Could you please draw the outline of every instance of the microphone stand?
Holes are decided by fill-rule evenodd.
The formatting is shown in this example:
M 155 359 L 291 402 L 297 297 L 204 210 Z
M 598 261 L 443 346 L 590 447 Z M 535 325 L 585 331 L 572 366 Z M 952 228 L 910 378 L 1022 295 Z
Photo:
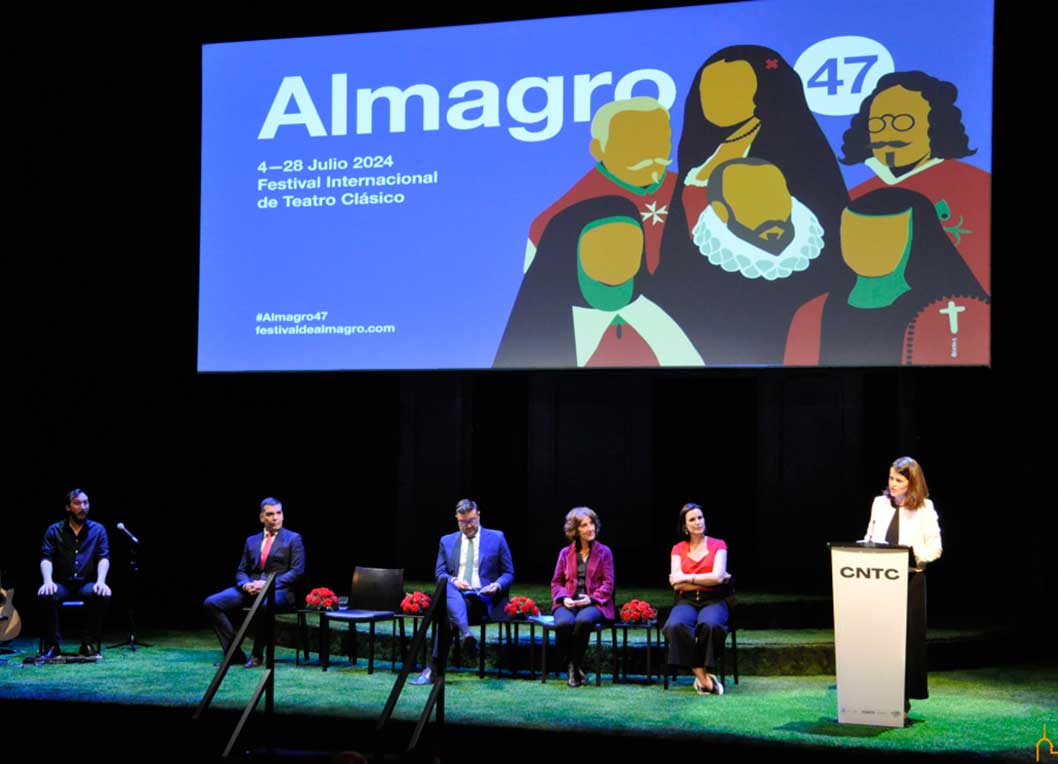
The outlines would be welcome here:
M 122 529 L 129 538 L 129 550 L 128 569 L 130 573 L 129 578 L 129 586 L 131 590 L 128 600 L 128 614 L 129 630 L 127 640 L 107 646 L 109 649 L 127 646 L 134 653 L 138 647 L 152 647 L 151 643 L 137 641 L 136 635 L 135 605 L 139 590 L 139 566 L 137 558 L 139 547 L 138 540 L 134 544 L 128 530 Z

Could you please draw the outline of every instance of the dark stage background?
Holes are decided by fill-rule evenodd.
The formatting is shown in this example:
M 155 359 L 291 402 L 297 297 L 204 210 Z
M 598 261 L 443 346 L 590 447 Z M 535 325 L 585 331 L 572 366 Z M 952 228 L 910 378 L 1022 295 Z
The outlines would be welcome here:
M 910 453 L 923 463 L 943 526 L 945 554 L 930 574 L 932 622 L 986 626 L 1012 617 L 1031 634 L 1055 625 L 1054 501 L 1047 483 L 1055 466 L 1054 333 L 1048 318 L 1051 264 L 1043 220 L 1022 224 L 1022 182 L 1032 179 L 1016 152 L 1024 120 L 996 122 L 994 276 L 993 368 L 939 369 L 370 373 L 195 375 L 200 43 L 499 20 L 505 12 L 434 11 L 411 18 L 399 11 L 294 12 L 283 6 L 232 2 L 219 14 L 169 5 L 167 17 L 26 15 L 11 27 L 19 89 L 8 105 L 9 175 L 7 336 L 15 340 L 5 368 L 13 417 L 6 457 L 8 497 L 0 547 L 4 586 L 17 586 L 23 618 L 34 628 L 38 549 L 45 526 L 63 517 L 63 493 L 78 485 L 90 493 L 94 518 L 108 525 L 114 550 L 116 599 L 110 617 L 116 628 L 131 588 L 121 580 L 128 547 L 113 526 L 122 521 L 141 538 L 140 626 L 202 626 L 201 600 L 231 581 L 243 538 L 258 529 L 257 504 L 267 494 L 283 499 L 287 526 L 305 535 L 312 584 L 346 589 L 354 565 L 403 566 L 411 577 L 430 577 L 439 535 L 456 529 L 451 510 L 462 495 L 478 500 L 485 524 L 508 533 L 520 581 L 546 581 L 562 543 L 562 516 L 576 503 L 595 507 L 603 521 L 601 537 L 615 552 L 618 586 L 664 585 L 678 508 L 688 499 L 703 503 L 711 532 L 731 545 L 730 566 L 744 590 L 828 593 L 827 541 L 859 538 L 892 458 Z M 998 16 L 996 113 L 1024 113 L 1019 21 Z M 627 3 L 538 6 L 521 17 L 630 8 Z M 452 295 L 453 312 L 475 308 Z

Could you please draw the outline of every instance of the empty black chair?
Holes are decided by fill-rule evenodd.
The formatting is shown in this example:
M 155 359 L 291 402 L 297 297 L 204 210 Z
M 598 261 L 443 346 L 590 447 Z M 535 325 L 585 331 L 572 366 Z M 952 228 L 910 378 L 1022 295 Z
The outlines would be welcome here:
M 373 568 L 357 566 L 354 571 L 347 609 L 320 613 L 321 662 L 325 671 L 328 666 L 329 621 L 339 621 L 351 624 L 351 659 L 356 663 L 357 655 L 355 624 L 366 622 L 369 626 L 369 652 L 368 673 L 373 673 L 375 627 L 376 623 L 389 621 L 395 624 L 401 614 L 400 607 L 404 594 L 404 570 Z M 392 663 L 395 668 L 396 654 L 396 639 L 393 639 Z

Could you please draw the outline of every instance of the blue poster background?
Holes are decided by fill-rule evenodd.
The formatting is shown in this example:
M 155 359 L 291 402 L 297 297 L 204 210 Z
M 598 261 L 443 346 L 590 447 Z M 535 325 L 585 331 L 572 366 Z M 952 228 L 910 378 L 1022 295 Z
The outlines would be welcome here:
M 896 71 L 916 69 L 956 84 L 965 128 L 977 153 L 963 160 L 990 172 L 993 8 L 991 2 L 863 2 L 765 0 L 749 3 L 357 35 L 218 44 L 203 47 L 201 217 L 198 367 L 201 371 L 490 368 L 522 278 L 526 238 L 530 223 L 595 163 L 589 153 L 590 121 L 574 121 L 573 76 L 612 71 L 614 83 L 633 70 L 654 69 L 667 73 L 677 85 L 671 112 L 674 161 L 686 94 L 696 70 L 715 50 L 738 43 L 773 47 L 792 65 L 805 50 L 827 38 L 851 35 L 874 39 L 891 54 Z M 348 74 L 348 134 L 311 137 L 303 125 L 280 126 L 271 140 L 257 137 L 284 77 L 301 77 L 327 130 L 331 128 L 331 76 Z M 534 142 L 515 139 L 509 129 L 542 130 L 542 124 L 522 124 L 509 115 L 505 98 L 511 85 L 524 77 L 563 77 L 562 127 L 554 137 Z M 356 134 L 356 89 L 403 88 L 419 83 L 432 85 L 440 95 L 440 128 L 425 132 L 419 99 L 409 99 L 406 132 L 389 132 L 388 109 L 375 108 L 372 134 Z M 500 126 L 458 131 L 445 122 L 451 87 L 472 80 L 488 80 L 498 86 Z M 337 175 L 385 175 L 437 172 L 437 184 L 313 191 L 260 191 L 257 181 Z M 345 191 L 405 193 L 401 204 L 286 208 L 282 195 L 339 194 Z M 258 172 L 258 165 L 392 156 L 393 167 L 325 172 Z M 260 327 L 321 325 L 395 328 L 382 333 L 262 335 Z M 851 115 L 816 116 L 837 156 Z M 849 189 L 872 175 L 866 167 L 841 165 Z M 594 91 L 591 113 L 614 97 L 612 85 Z M 545 105 L 542 91 L 524 99 L 529 110 Z M 641 82 L 634 94 L 657 96 L 651 82 Z M 257 202 L 268 195 L 280 206 L 262 210 Z

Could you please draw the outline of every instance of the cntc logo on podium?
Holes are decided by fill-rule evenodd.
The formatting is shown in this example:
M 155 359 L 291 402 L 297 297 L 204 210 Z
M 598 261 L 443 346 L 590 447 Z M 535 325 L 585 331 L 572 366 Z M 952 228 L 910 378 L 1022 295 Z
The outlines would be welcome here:
M 843 578 L 864 579 L 879 579 L 898 580 L 900 576 L 900 571 L 895 568 L 866 567 L 859 567 L 845 566 L 839 569 L 839 573 Z

